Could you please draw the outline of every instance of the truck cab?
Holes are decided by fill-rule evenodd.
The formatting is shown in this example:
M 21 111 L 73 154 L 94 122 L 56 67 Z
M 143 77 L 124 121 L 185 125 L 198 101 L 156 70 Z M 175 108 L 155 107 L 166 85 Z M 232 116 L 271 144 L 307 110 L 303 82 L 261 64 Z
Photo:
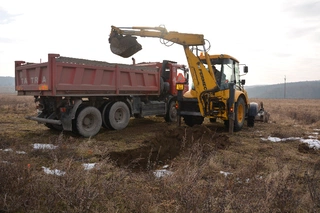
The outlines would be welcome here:
M 185 65 L 179 64 L 176 62 L 168 60 L 163 60 L 163 62 L 142 62 L 134 65 L 138 66 L 142 66 L 144 67 L 148 66 L 153 67 L 157 67 L 160 71 L 160 78 L 161 84 L 160 86 L 165 93 L 173 96 L 177 96 L 178 92 L 176 88 L 177 76 L 181 73 L 184 77 L 187 83 L 185 85 L 183 93 L 189 91 L 189 86 L 188 82 L 189 78 L 189 70 Z

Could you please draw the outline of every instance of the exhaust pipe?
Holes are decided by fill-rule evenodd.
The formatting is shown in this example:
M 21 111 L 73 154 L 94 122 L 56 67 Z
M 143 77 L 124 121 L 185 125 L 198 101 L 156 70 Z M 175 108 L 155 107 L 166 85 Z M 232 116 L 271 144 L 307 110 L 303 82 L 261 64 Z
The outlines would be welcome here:
M 60 120 L 49 119 L 36 117 L 28 116 L 24 118 L 27 118 L 25 119 L 31 120 L 38 121 L 36 122 L 43 123 L 47 123 L 51 124 L 60 125 L 62 124 Z

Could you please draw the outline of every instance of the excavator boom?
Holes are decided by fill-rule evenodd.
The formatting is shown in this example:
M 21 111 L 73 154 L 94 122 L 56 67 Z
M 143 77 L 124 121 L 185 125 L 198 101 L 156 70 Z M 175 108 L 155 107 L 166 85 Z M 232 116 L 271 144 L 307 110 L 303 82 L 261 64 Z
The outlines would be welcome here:
M 126 58 L 131 56 L 142 49 L 142 47 L 137 41 L 135 36 L 144 37 L 151 37 L 158 38 L 182 45 L 187 59 L 194 85 L 195 91 L 198 93 L 197 98 L 200 104 L 199 105 L 200 111 L 203 116 L 210 114 L 210 109 L 208 101 L 208 97 L 214 95 L 215 92 L 219 90 L 213 71 L 208 53 L 206 52 L 204 47 L 205 43 L 204 35 L 200 34 L 181 33 L 174 31 L 168 31 L 163 27 L 119 27 L 111 26 L 111 30 L 109 38 L 110 48 L 113 53 L 122 57 Z M 198 54 L 198 46 L 203 46 L 202 50 L 205 54 L 207 67 L 203 64 L 199 56 L 193 53 L 194 48 Z
M 131 56 L 142 49 L 141 45 L 136 41 L 136 37 L 133 36 L 161 38 L 181 45 L 192 46 L 204 45 L 205 41 L 203 35 L 199 34 L 195 34 L 181 33 L 172 31 L 168 32 L 164 27 L 120 27 L 111 26 L 112 29 L 109 38 L 110 45 L 111 51 L 115 54 L 126 58 Z
M 179 113 L 184 119 L 186 124 L 190 126 L 202 123 L 204 118 L 207 117 L 214 120 L 218 118 L 222 119 L 225 123 L 229 123 L 229 131 L 235 127 L 236 131 L 242 128 L 245 118 L 248 117 L 248 125 L 253 127 L 254 119 L 257 113 L 257 103 L 249 104 L 247 94 L 243 87 L 243 83 L 240 82 L 239 62 L 234 58 L 222 55 L 215 57 L 210 57 L 205 47 L 205 40 L 203 34 L 197 34 L 181 33 L 174 31 L 168 31 L 163 27 L 118 27 L 112 26 L 109 38 L 110 48 L 113 53 L 126 58 L 131 56 L 142 49 L 135 36 L 144 37 L 150 37 L 159 38 L 164 40 L 182 45 L 187 59 L 194 87 L 188 95 L 186 92 L 184 97 L 178 100 L 178 105 Z

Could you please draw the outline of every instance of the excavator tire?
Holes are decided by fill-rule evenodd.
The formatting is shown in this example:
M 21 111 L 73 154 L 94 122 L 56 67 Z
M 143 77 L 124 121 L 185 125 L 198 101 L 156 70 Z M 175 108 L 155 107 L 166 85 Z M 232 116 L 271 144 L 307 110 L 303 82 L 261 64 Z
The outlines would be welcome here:
M 137 38 L 129 35 L 124 36 L 116 34 L 109 38 L 110 48 L 112 52 L 113 53 L 120 56 L 124 58 L 127 58 L 133 55 L 142 49 L 142 46 L 137 42 Z
M 235 116 L 234 127 L 234 131 L 240 131 L 242 128 L 244 124 L 245 120 L 246 105 L 244 99 L 241 97 L 239 97 L 239 98 L 235 104 Z

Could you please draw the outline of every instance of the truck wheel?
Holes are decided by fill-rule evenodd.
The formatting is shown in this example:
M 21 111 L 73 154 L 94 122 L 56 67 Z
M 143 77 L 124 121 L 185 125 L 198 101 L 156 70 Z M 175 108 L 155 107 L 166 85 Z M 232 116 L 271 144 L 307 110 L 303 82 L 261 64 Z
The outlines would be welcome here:
M 102 123 L 101 113 L 100 112 L 97 108 L 89 106 L 88 107 L 82 108 L 80 108 L 80 111 L 77 117 L 76 118 L 76 126 L 77 132 L 81 135 L 85 137 L 90 137 L 96 135 L 99 131 L 101 127 Z
M 105 128 L 109 128 L 106 121 L 108 120 L 108 115 L 107 110 L 108 112 L 108 106 L 112 103 L 114 102 L 105 102 L 102 106 L 100 111 L 102 116 L 102 126 Z
M 241 96 L 235 104 L 235 110 L 234 108 L 235 116 L 234 127 L 234 131 L 240 131 L 242 128 L 244 124 L 245 120 L 245 113 L 246 107 L 244 99 Z
M 176 122 L 177 120 L 177 110 L 175 106 L 175 101 L 171 101 L 168 108 L 167 112 L 165 116 L 165 121 L 168 122 Z
M 204 119 L 204 117 L 200 116 L 194 116 L 186 115 L 188 116 L 184 116 L 184 121 L 186 125 L 191 127 L 195 125 L 201 125 L 203 123 Z
M 107 126 L 111 129 L 118 130 L 124 129 L 128 124 L 130 119 L 130 112 L 128 107 L 124 102 L 118 101 L 119 102 L 115 102 L 109 105 L 108 108 L 106 115 L 109 117 L 105 117 Z

